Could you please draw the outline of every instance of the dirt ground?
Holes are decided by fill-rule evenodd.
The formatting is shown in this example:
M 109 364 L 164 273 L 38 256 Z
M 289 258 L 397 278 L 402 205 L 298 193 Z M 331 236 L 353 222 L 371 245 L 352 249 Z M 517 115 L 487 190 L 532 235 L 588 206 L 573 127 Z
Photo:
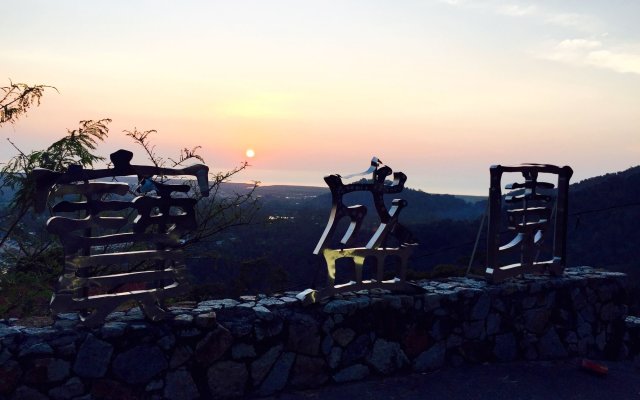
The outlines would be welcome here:
M 426 374 L 415 374 L 329 386 L 314 390 L 290 391 L 269 398 L 280 400 L 293 400 L 297 399 L 314 400 L 319 399 L 343 400 L 365 399 L 370 400 L 477 399 L 506 400 L 533 400 L 538 399 L 587 400 L 640 399 L 640 365 L 635 365 L 631 361 L 611 362 L 601 362 L 608 367 L 608 373 L 603 376 L 592 373 L 580 368 L 580 360 L 562 360 L 549 362 L 522 362 L 498 364 L 468 365 L 455 368 L 447 368 Z

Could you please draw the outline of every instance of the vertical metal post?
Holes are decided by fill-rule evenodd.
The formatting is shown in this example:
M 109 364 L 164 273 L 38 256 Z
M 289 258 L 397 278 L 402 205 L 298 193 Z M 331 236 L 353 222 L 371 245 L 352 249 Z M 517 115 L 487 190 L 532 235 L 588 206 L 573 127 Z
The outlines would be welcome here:
M 555 225 L 555 238 L 553 252 L 554 259 L 560 258 L 562 269 L 566 264 L 566 244 L 568 215 L 568 188 L 570 179 L 574 171 L 568 166 L 563 166 L 558 176 L 558 196 L 556 200 L 557 207 Z
M 485 274 L 492 276 L 498 267 L 498 251 L 500 238 L 501 204 L 502 206 L 501 196 L 502 196 L 500 183 L 502 174 L 502 168 L 499 164 L 490 167 L 490 178 L 488 223 L 487 246 L 487 264 Z

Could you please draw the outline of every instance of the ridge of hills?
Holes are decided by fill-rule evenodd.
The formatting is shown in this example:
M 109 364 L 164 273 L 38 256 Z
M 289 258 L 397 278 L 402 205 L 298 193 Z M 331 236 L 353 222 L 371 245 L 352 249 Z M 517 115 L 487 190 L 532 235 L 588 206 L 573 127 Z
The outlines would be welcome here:
M 273 280 L 277 270 L 286 278 L 287 288 L 301 289 L 324 282 L 324 263 L 321 257 L 311 254 L 326 225 L 331 206 L 331 197 L 328 188 L 287 186 L 267 186 L 257 189 L 263 203 L 260 218 L 268 222 L 228 234 L 213 246 L 217 254 L 244 254 L 249 263 L 239 267 L 261 272 L 251 276 L 262 282 Z M 568 226 L 567 266 L 585 265 L 625 272 L 636 281 L 640 281 L 640 234 L 637 228 L 640 217 L 640 166 L 595 177 L 571 184 Z M 419 244 L 416 248 L 409 267 L 415 271 L 430 271 L 439 266 L 453 266 L 459 270 L 466 270 L 487 200 L 482 199 L 470 202 L 458 196 L 433 194 L 411 189 L 406 189 L 395 196 L 408 200 L 408 207 L 401 212 L 400 221 L 411 230 Z M 375 215 L 370 193 L 356 192 L 345 196 L 345 204 L 363 204 Z M 473 266 L 480 269 L 484 264 L 486 241 L 483 232 Z M 261 289 L 249 283 L 244 283 L 247 291 Z M 365 226 L 363 235 L 370 235 Z M 219 259 L 217 265 L 226 264 Z
M 571 186 L 569 210 L 570 214 L 568 230 L 568 256 L 572 265 L 589 265 L 618 270 L 640 278 L 640 231 L 638 227 L 640 220 L 640 165 L 623 171 L 586 179 Z
M 331 205 L 331 195 L 327 187 L 283 185 L 259 186 L 255 193 L 260 198 L 261 208 L 253 224 L 224 232 L 213 240 L 198 244 L 189 251 L 196 280 L 223 282 L 228 279 L 240 281 L 234 289 L 234 294 L 292 288 L 301 289 L 324 282 L 324 261 L 312 252 L 326 225 Z M 631 282 L 640 282 L 640 232 L 637 227 L 640 220 L 640 165 L 626 170 L 585 179 L 570 186 L 567 252 L 567 266 L 587 265 L 630 273 Z M 482 198 L 429 193 L 408 188 L 399 194 L 387 196 L 389 201 L 395 196 L 407 200 L 408 206 L 402 212 L 399 221 L 410 229 L 418 243 L 409 267 L 417 272 L 430 270 L 443 265 L 466 270 L 487 200 Z M 371 194 L 364 192 L 354 192 L 345 196 L 345 204 L 364 204 L 369 210 L 369 217 L 375 219 L 375 209 L 371 203 Z M 251 189 L 252 183 L 224 183 L 220 194 L 242 192 Z M 473 266 L 480 269 L 484 262 L 485 242 L 482 234 Z M 5 206 L 12 192 L 5 189 L 1 197 L 0 208 Z M 364 224 L 362 235 L 368 238 L 375 224 Z M 44 218 L 30 223 L 33 228 L 44 227 Z

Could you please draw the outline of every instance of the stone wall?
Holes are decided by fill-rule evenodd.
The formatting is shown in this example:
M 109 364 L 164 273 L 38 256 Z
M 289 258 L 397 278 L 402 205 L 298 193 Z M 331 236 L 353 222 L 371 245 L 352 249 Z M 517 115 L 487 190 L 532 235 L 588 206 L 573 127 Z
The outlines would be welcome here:
M 480 280 L 461 278 L 417 282 L 426 292 L 418 295 L 393 294 L 383 291 L 358 293 L 339 296 L 329 301 L 305 307 L 291 293 L 275 296 L 246 296 L 238 300 L 209 300 L 187 307 L 172 307 L 173 319 L 158 323 L 146 322 L 137 308 L 111 314 L 104 326 L 94 329 L 79 327 L 75 314 L 59 315 L 51 327 L 29 328 L 15 325 L 16 321 L 0 320 L 0 398 L 100 399 L 154 398 L 187 399 L 269 395 L 287 387 L 306 388 L 376 376 L 415 371 L 426 371 L 465 363 L 502 362 L 521 359 L 550 359 L 580 356 L 599 358 L 627 357 L 632 346 L 624 341 L 632 336 L 627 329 L 624 275 L 582 267 L 567 270 L 564 278 L 530 276 L 496 285 L 488 285 Z

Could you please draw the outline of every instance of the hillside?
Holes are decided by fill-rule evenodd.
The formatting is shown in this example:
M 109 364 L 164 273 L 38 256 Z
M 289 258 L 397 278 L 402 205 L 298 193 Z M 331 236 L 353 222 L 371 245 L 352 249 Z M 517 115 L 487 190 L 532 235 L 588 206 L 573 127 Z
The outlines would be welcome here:
M 640 233 L 637 226 L 640 221 L 640 165 L 620 172 L 607 174 L 582 181 L 571 186 L 570 199 L 570 213 L 568 235 L 569 262 L 573 265 L 589 264 L 593 266 L 633 272 L 640 269 Z
M 278 270 L 288 287 L 299 288 L 324 281 L 324 266 L 321 258 L 311 253 L 326 224 L 331 206 L 330 194 L 327 189 L 284 186 L 268 186 L 257 189 L 262 205 L 259 224 L 237 230 L 208 247 L 220 256 L 216 262 L 220 273 L 228 266 L 227 275 L 237 277 L 244 274 L 247 278 L 246 288 L 259 289 L 264 285 L 249 281 L 250 271 L 256 272 L 260 282 L 264 282 Z M 640 219 L 640 206 L 631 205 L 640 201 L 640 166 L 628 170 L 592 178 L 570 185 L 570 213 L 568 231 L 568 266 L 587 265 L 625 271 L 633 274 L 640 273 L 640 234 L 635 227 Z M 400 197 L 408 200 L 408 206 L 401 215 L 401 222 L 411 230 L 419 244 L 415 249 L 410 267 L 415 271 L 428 271 L 439 265 L 452 265 L 463 269 L 467 266 L 486 201 L 469 202 L 453 195 L 436 195 L 406 188 L 402 193 L 391 197 Z M 353 193 L 345 196 L 345 203 L 368 205 L 370 226 L 373 230 L 375 217 L 369 193 Z M 477 269 L 483 267 L 486 242 L 483 232 L 474 265 Z M 365 226 L 361 240 L 372 232 Z M 209 268 L 203 267 L 205 275 Z
M 312 252 L 326 225 L 331 205 L 331 197 L 328 188 L 282 185 L 260 186 L 256 191 L 261 208 L 252 224 L 227 231 L 188 250 L 191 269 L 197 282 L 203 285 L 199 290 L 229 295 L 283 289 L 303 289 L 323 282 L 325 273 L 323 260 Z M 640 167 L 592 178 L 570 185 L 570 213 L 568 231 L 568 266 L 587 265 L 624 271 L 640 278 L 640 234 L 636 227 L 640 217 Z M 413 271 L 422 272 L 431 270 L 440 265 L 453 266 L 458 269 L 466 269 L 486 203 L 480 196 L 469 199 L 459 196 L 427 193 L 419 190 L 406 189 L 401 193 L 386 198 L 389 203 L 394 196 L 407 200 L 408 206 L 403 211 L 399 221 L 410 229 L 418 243 L 410 264 Z M 344 197 L 346 204 L 366 204 L 369 213 L 360 237 L 360 244 L 366 241 L 376 227 L 377 221 L 370 193 L 352 193 Z M 224 183 L 221 189 L 222 195 L 250 190 L 252 184 L 240 183 Z M 484 264 L 485 238 L 483 232 L 473 267 L 481 269 Z M 42 228 L 45 221 L 41 218 L 26 222 L 31 230 Z M 344 271 L 340 270 L 337 277 L 348 279 Z

